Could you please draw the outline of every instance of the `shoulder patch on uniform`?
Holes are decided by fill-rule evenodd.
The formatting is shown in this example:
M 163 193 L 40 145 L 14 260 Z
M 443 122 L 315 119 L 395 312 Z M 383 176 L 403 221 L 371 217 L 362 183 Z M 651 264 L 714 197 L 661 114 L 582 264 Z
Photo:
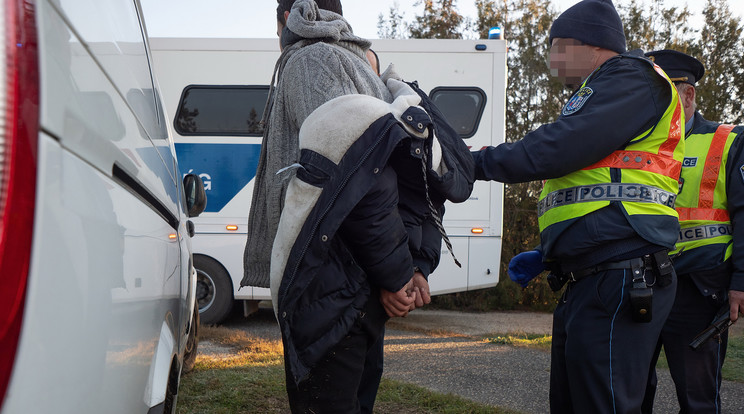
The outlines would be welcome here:
M 565 105 L 562 111 L 562 116 L 568 116 L 573 114 L 579 111 L 594 93 L 593 89 L 585 86 L 576 92 Z
M 744 166 L 743 164 L 740 168 L 740 172 L 742 176 L 742 180 L 744 181 Z

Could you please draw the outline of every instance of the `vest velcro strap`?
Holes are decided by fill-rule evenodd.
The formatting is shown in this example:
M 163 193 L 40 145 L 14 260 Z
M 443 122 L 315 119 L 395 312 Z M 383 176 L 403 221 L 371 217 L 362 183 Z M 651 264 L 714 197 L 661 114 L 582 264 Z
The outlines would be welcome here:
M 605 183 L 599 184 L 572 187 L 557 190 L 550 193 L 538 202 L 538 216 L 541 216 L 550 209 L 576 203 L 599 201 L 616 201 L 633 202 L 654 203 L 673 208 L 676 198 L 676 194 L 653 186 L 633 183 Z
M 698 207 L 702 209 L 712 209 L 714 201 L 715 190 L 718 180 L 723 152 L 729 135 L 735 126 L 723 124 L 719 126 L 714 135 L 706 157 L 701 180 Z
M 716 224 L 704 225 L 687 228 L 682 228 L 677 242 L 679 243 L 706 239 L 723 236 L 731 236 L 733 233 L 733 229 L 731 225 L 722 223 L 723 224 Z
M 729 211 L 725 209 L 717 209 L 709 208 L 705 209 L 697 208 L 690 208 L 678 207 L 676 210 L 679 216 L 679 221 L 700 220 L 723 222 L 730 222 Z
M 609 167 L 609 168 L 636 169 L 657 173 L 677 180 L 681 171 L 682 163 L 672 158 L 650 153 L 643 151 L 626 151 L 620 150 L 613 153 L 596 163 L 583 169 L 586 170 Z

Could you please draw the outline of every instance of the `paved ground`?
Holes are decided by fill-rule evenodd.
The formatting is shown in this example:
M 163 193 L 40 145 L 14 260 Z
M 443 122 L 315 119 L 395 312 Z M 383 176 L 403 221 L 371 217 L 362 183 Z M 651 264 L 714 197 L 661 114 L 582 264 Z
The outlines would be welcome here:
M 529 413 L 548 413 L 548 393 L 550 354 L 544 351 L 486 343 L 479 339 L 490 334 L 519 332 L 550 334 L 553 315 L 540 313 L 513 312 L 470 313 L 430 310 L 417 310 L 405 318 L 389 322 L 385 340 L 385 377 L 412 383 L 443 393 L 453 393 L 475 401 Z M 234 317 L 225 326 L 246 330 L 254 336 L 279 339 L 278 327 L 270 310 L 264 309 L 246 319 Z M 655 408 L 657 413 L 672 413 L 678 410 L 672 382 L 667 370 L 659 370 L 659 387 Z M 744 384 L 725 381 L 722 387 L 722 413 L 744 413 Z M 744 335 L 744 324 L 736 324 L 733 334 Z M 200 351 L 209 349 L 209 344 L 200 344 Z

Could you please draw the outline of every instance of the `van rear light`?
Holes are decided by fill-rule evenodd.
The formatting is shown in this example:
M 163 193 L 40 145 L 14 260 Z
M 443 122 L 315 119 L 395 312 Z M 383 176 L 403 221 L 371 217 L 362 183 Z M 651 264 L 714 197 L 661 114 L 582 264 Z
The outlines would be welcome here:
M 11 375 L 19 338 L 24 306 L 31 251 L 36 185 L 39 97 L 38 49 L 35 21 L 35 6 L 31 0 L 2 0 L 3 8 L 0 18 L 0 44 L 5 52 L 0 55 L 0 210 L 2 214 L 0 221 L 0 406 L 4 398 Z

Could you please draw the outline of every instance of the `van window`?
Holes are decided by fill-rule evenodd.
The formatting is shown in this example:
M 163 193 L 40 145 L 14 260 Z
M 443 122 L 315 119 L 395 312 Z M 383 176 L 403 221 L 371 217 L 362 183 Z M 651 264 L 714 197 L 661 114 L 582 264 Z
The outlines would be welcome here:
M 479 87 L 438 87 L 431 90 L 430 97 L 435 105 L 441 110 L 445 118 L 455 130 L 463 139 L 472 137 L 476 133 L 486 102 L 486 95 Z
M 184 88 L 174 122 L 175 130 L 181 135 L 254 136 L 263 136 L 263 127 L 260 123 L 268 96 L 269 86 L 225 86 L 191 85 Z

